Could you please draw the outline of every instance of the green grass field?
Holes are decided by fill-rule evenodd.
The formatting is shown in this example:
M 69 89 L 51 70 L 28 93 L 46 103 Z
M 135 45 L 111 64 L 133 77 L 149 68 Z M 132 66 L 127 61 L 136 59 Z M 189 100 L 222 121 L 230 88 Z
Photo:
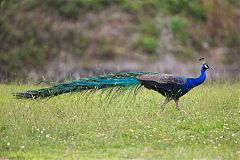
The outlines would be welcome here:
M 36 88 L 36 86 L 26 85 L 0 85 L 0 159 L 82 159 L 182 159 L 215 159 L 220 160 L 231 159 L 240 159 L 240 84 L 236 82 L 232 84 L 228 83 L 209 84 L 200 86 L 181 98 L 181 105 L 188 114 L 186 115 L 177 111 L 173 102 L 168 104 L 165 112 L 161 113 L 159 107 L 159 103 L 163 101 L 164 97 L 153 91 L 142 89 L 136 97 L 132 96 L 128 94 L 120 95 L 105 102 L 103 96 L 98 92 L 92 95 L 85 96 L 79 93 L 62 95 L 57 97 L 39 100 L 24 100 L 14 98 L 11 93 L 29 89 Z

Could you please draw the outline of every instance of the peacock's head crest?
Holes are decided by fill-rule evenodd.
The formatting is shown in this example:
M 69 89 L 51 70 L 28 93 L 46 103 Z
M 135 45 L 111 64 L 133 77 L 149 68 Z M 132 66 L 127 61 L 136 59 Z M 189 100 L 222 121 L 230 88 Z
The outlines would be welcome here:
M 200 58 L 197 60 L 202 61 L 202 65 L 203 63 L 202 68 L 203 70 L 207 70 L 207 69 L 211 68 L 207 62 L 204 62 L 204 59 L 206 58 Z

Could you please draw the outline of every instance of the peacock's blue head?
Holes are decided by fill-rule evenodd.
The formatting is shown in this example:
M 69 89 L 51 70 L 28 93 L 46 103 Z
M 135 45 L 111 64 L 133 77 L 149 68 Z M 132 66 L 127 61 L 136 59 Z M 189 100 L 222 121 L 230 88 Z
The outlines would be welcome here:
M 208 63 L 204 62 L 206 63 L 203 63 L 202 69 L 205 70 L 206 70 L 210 68 L 211 68 Z
M 206 58 L 201 57 L 203 58 L 199 58 L 198 61 L 202 61 L 203 65 L 202 66 L 202 71 L 204 71 L 210 68 L 211 69 L 212 69 L 209 65 L 208 63 L 204 62 L 204 59 Z

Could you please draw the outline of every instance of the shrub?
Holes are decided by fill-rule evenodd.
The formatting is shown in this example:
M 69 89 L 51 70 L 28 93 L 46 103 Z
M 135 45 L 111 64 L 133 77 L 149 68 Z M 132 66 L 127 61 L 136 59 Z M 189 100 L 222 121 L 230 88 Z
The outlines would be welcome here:
M 179 40 L 183 42 L 187 42 L 186 41 L 188 37 L 187 28 L 187 20 L 185 18 L 178 16 L 174 16 L 172 19 L 171 24 L 170 22 L 170 27 L 175 37 Z
M 154 54 L 156 50 L 157 46 L 157 42 L 156 38 L 148 35 L 146 35 L 142 36 L 139 40 L 138 45 L 146 52 L 150 54 Z

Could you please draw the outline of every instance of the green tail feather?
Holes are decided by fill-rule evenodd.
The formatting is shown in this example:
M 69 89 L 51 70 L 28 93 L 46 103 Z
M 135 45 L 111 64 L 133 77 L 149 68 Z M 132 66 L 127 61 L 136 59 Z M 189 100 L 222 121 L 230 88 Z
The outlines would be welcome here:
M 127 88 L 133 86 L 137 86 L 141 84 L 141 83 L 136 77 L 136 76 L 146 74 L 155 74 L 155 72 L 127 72 L 125 73 L 108 74 L 106 75 L 93 77 L 83 78 L 74 81 L 56 84 L 51 87 L 42 89 L 34 90 L 29 90 L 24 92 L 16 93 L 15 96 L 19 98 L 34 98 L 32 99 L 38 98 L 42 98 L 52 96 L 56 96 L 64 93 L 75 92 L 79 92 L 89 90 L 95 91 L 106 88 L 114 87 L 123 88 Z

